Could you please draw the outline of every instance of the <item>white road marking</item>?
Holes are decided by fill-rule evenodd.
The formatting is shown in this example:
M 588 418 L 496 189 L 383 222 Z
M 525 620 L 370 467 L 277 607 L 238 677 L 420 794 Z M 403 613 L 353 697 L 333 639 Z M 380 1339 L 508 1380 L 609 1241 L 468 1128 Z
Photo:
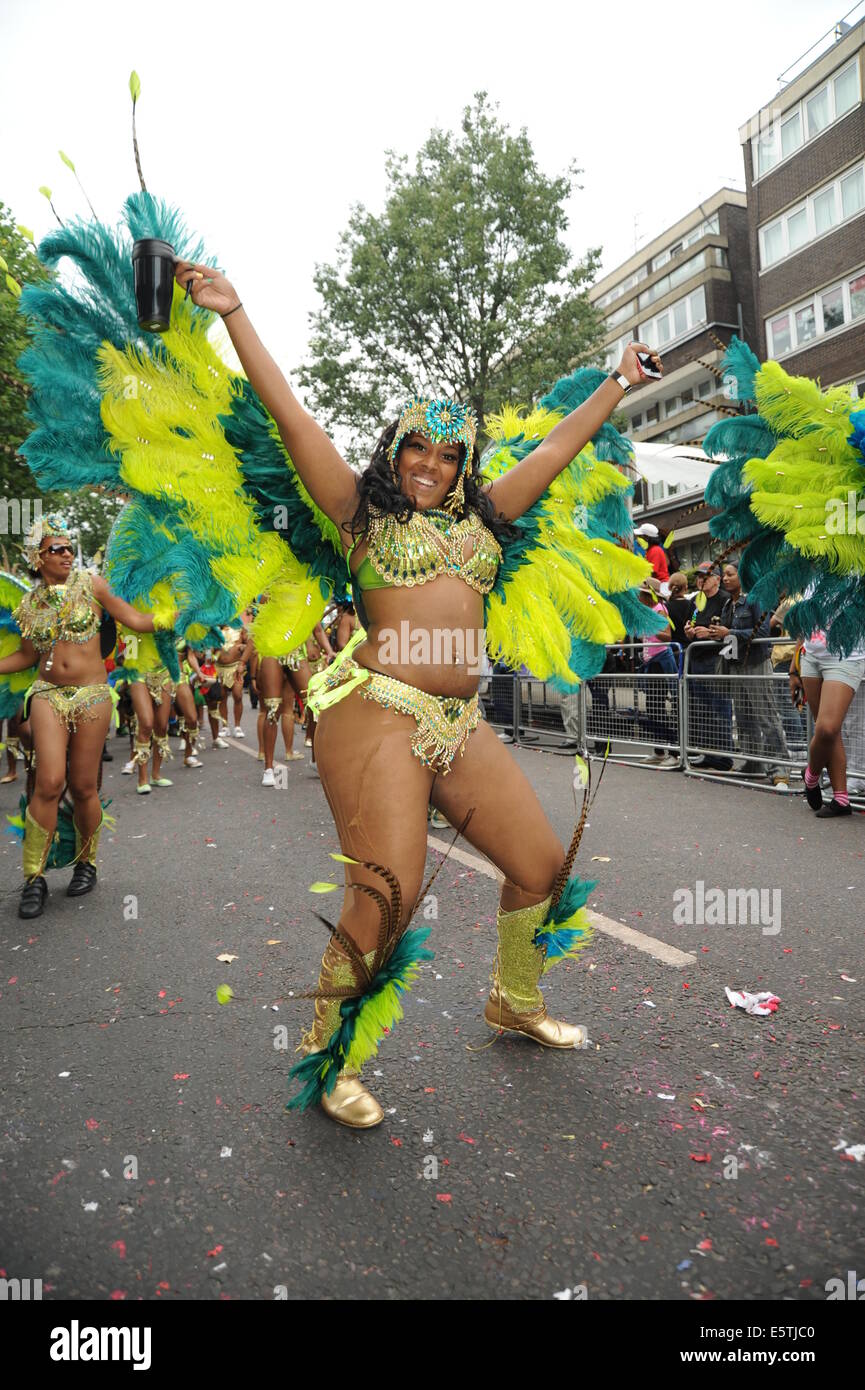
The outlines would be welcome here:
M 256 759 L 258 750 L 243 742 L 229 738 L 228 741 L 231 747 Z M 287 764 L 276 759 L 274 759 L 273 767 L 282 769 L 286 768 Z
M 595 930 L 633 947 L 674 968 L 680 969 L 696 964 L 695 954 L 682 951 L 664 942 L 591 910 L 587 908 L 587 916 Z M 429 834 L 427 843 L 431 849 L 444 853 L 450 849 L 449 857 L 474 869 L 499 882 L 504 881 L 501 872 L 485 858 L 466 852 L 458 847 L 450 848 L 447 842 Z

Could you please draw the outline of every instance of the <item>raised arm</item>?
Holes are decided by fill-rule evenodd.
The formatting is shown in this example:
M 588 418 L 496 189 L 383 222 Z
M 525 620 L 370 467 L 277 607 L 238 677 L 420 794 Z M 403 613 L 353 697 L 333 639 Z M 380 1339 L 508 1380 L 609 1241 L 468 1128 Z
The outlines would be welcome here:
M 240 301 L 240 297 L 225 276 L 211 267 L 178 260 L 176 267 L 176 280 L 184 289 L 192 279 L 191 297 L 194 303 L 220 313 L 248 380 L 273 418 L 300 477 L 316 504 L 338 526 L 354 514 L 359 500 L 355 475 L 326 434 L 299 402 L 280 369 L 259 338 Z
M 623 399 L 625 391 L 615 380 L 608 377 L 586 401 L 562 420 L 530 454 L 489 486 L 487 493 L 497 512 L 509 520 L 516 519 L 532 506 L 593 437 Z M 633 386 L 646 380 L 637 361 L 637 351 L 650 352 L 657 369 L 661 370 L 660 359 L 646 344 L 632 342 L 624 353 L 618 371 Z
M 30 667 L 36 665 L 38 661 L 38 656 L 31 640 L 24 638 L 17 651 L 4 658 L 0 659 L 0 675 L 14 674 L 26 670 Z

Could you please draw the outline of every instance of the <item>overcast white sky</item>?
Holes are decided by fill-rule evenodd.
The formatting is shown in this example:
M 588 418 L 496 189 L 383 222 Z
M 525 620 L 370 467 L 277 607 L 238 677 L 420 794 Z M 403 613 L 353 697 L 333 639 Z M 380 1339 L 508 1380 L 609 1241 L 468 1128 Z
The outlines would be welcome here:
M 60 216 L 88 211 L 73 177 L 57 158 L 60 147 L 71 156 L 100 218 L 114 222 L 125 196 L 138 188 L 131 143 L 128 77 L 134 67 L 142 80 L 137 132 L 148 189 L 180 206 L 234 281 L 263 338 L 288 372 L 305 356 L 314 263 L 332 258 L 353 201 L 380 209 L 385 189 L 383 153 L 389 146 L 413 155 L 433 126 L 454 127 L 476 89 L 487 89 L 512 127 L 526 126 L 543 169 L 557 174 L 574 158 L 583 169 L 583 190 L 571 202 L 569 240 L 576 254 L 601 244 L 607 271 L 634 252 L 635 237 L 647 241 L 725 183 L 744 188 L 738 127 L 776 94 L 776 77 L 848 9 L 853 0 L 727 0 L 704 11 L 690 0 L 547 3 L 471 0 L 416 4 L 401 0 L 321 0 L 300 5 L 259 0 L 190 4 L 184 0 L 0 0 L 0 197 L 39 238 L 55 224 L 38 185 L 51 186 Z

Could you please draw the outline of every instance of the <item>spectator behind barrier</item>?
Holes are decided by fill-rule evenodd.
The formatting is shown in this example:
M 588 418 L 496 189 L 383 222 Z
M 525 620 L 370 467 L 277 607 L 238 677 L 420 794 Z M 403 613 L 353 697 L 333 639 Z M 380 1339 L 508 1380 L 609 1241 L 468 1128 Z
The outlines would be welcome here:
M 736 640 L 735 651 L 725 659 L 730 674 L 738 674 L 743 678 L 733 683 L 732 695 L 739 740 L 739 750 L 747 759 L 740 771 L 746 775 L 764 775 L 767 768 L 753 759 L 756 754 L 769 758 L 769 776 L 778 790 L 789 791 L 788 774 L 779 760 L 773 764 L 771 758 L 788 759 L 789 753 L 773 692 L 772 669 L 766 642 L 758 640 L 769 637 L 769 616 L 742 591 L 737 565 L 726 564 L 722 581 L 727 598 L 721 617 L 712 623 L 712 631 L 723 641 L 732 635 Z
M 667 584 L 669 580 L 669 569 L 667 555 L 663 547 L 659 542 L 660 534 L 657 526 L 651 523 L 644 523 L 634 531 L 635 537 L 641 537 L 648 542 L 645 553 L 645 557 L 653 567 L 653 577 L 663 585 Z
M 694 611 L 694 604 L 686 597 L 687 585 L 686 576 L 679 571 L 670 576 L 670 595 L 667 601 L 667 608 L 671 621 L 671 640 L 684 650 L 688 643 L 685 626 L 690 620 Z

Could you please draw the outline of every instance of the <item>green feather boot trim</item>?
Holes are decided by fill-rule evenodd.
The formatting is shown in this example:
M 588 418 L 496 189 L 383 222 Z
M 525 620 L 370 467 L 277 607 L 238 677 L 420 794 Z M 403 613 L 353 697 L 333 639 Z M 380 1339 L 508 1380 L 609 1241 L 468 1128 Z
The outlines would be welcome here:
M 302 1090 L 287 1104 L 286 1108 L 304 1110 L 320 1102 L 323 1094 L 332 1094 L 341 1071 L 359 1072 L 365 1062 L 377 1053 L 381 1040 L 403 1015 L 401 996 L 411 988 L 422 961 L 434 959 L 433 953 L 422 945 L 431 932 L 429 928 L 405 930 L 387 961 L 369 982 L 355 986 L 359 992 L 355 997 L 345 998 L 339 1006 L 338 1017 L 334 1030 L 320 1050 L 309 1053 L 291 1069 L 290 1075 L 302 1083 Z

